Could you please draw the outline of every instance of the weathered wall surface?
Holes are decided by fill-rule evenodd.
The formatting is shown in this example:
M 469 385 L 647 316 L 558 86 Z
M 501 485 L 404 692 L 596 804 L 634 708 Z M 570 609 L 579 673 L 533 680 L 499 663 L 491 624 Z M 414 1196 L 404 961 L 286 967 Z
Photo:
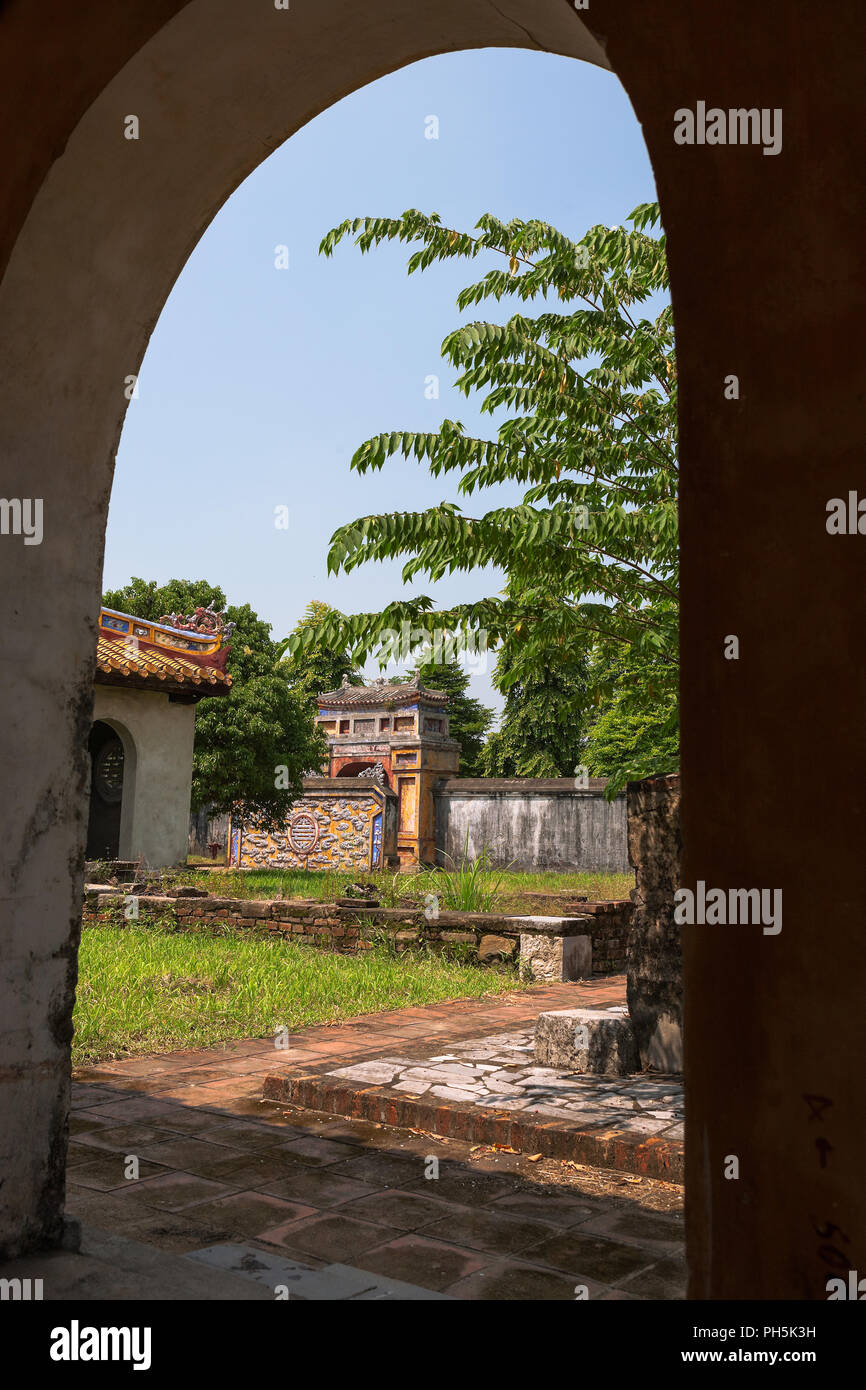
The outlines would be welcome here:
M 360 779 L 307 779 L 303 797 L 293 805 L 284 830 L 268 832 L 249 825 L 232 827 L 231 862 L 244 868 L 307 869 L 332 869 L 363 872 L 387 865 L 396 853 L 397 803 L 395 793 Z M 308 854 L 299 853 L 291 838 L 292 822 L 297 815 L 311 816 L 318 830 L 316 842 Z
M 154 868 L 185 863 L 187 857 L 195 714 L 195 705 L 170 702 L 169 695 L 96 685 L 93 718 L 113 725 L 124 743 L 124 777 L 119 854 L 120 859 L 141 859 Z
M 218 862 L 224 860 L 228 852 L 230 839 L 231 815 L 213 812 L 207 807 L 203 807 L 189 816 L 188 854 L 196 856 L 210 857 L 209 845 L 218 844 L 220 848 L 216 857 Z
M 674 921 L 674 895 L 680 884 L 681 862 L 680 803 L 680 776 L 652 778 L 628 784 L 628 833 L 629 853 L 636 872 L 635 906 L 627 953 L 627 1002 L 643 1066 L 665 1071 L 681 1071 L 683 1067 L 683 970 L 681 928 Z
M 452 779 L 438 786 L 435 793 L 437 850 L 460 862 L 468 845 L 469 856 L 474 859 L 486 846 L 497 863 L 523 870 L 545 869 L 629 872 L 624 795 L 609 803 L 603 796 L 604 781 L 591 779 L 589 789 L 578 789 L 574 779 L 467 779 Z

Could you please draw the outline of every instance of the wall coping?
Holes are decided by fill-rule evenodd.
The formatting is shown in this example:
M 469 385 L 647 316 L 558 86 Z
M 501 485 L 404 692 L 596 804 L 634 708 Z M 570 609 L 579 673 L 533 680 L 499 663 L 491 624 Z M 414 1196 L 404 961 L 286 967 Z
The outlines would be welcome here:
M 608 778 L 589 778 L 587 787 L 578 787 L 574 778 L 492 778 L 452 778 L 439 780 L 434 789 L 435 796 L 471 795 L 506 795 L 515 796 L 542 795 L 586 797 L 597 798 L 603 794 L 608 784 Z M 617 794 L 616 801 L 625 800 L 625 792 Z

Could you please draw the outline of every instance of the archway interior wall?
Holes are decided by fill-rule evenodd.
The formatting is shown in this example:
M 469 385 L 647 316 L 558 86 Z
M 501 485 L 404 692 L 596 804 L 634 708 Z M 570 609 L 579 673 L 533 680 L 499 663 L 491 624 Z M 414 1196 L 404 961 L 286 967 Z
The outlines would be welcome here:
M 135 772 L 135 745 L 128 732 L 112 722 L 96 719 L 93 723 L 89 740 L 89 749 L 91 756 L 91 773 L 89 789 L 89 817 L 86 852 L 88 859 L 112 859 L 123 858 L 128 835 L 124 835 L 124 812 L 128 827 L 131 823 L 131 810 L 134 800 Z M 123 755 L 121 793 L 119 799 L 107 800 L 98 778 L 99 759 L 105 746 L 119 741 Z
M 866 862 L 862 854 L 862 710 L 866 701 L 866 664 L 852 661 L 866 625 L 859 540 L 824 532 L 826 499 L 846 496 L 862 475 L 863 356 L 851 351 L 866 312 L 862 225 L 866 172 L 847 133 L 863 125 L 862 0 L 820 7 L 793 0 L 778 25 L 752 0 L 731 0 L 724 15 L 690 0 L 593 0 L 586 17 L 628 91 L 646 133 L 668 236 L 679 361 L 681 438 L 683 882 L 784 888 L 784 932 L 754 942 L 747 973 L 739 934 L 699 927 L 684 940 L 691 1295 L 727 1298 L 826 1296 L 813 1218 L 864 1229 L 862 1104 L 850 1058 L 864 1051 L 861 905 L 866 896 Z M 75 126 L 48 127 L 39 161 L 25 148 L 19 178 L 53 161 L 16 242 L 0 290 L 0 449 L 8 490 L 45 499 L 45 539 L 40 547 L 0 546 L 6 668 L 0 699 L 5 831 L 0 837 L 4 905 L 4 1037 L 0 1045 L 0 1135 L 8 1142 L 0 1201 L 0 1245 L 13 1249 L 58 1237 L 62 1206 L 71 1037 L 102 540 L 126 377 L 136 371 L 167 292 L 203 229 L 243 177 L 307 119 L 359 85 L 423 55 L 462 47 L 528 45 L 588 58 L 586 30 L 568 0 L 380 0 L 299 4 L 288 11 L 225 0 L 193 0 L 123 67 Z M 770 159 L 758 149 L 673 145 L 673 113 L 698 101 L 784 111 L 784 150 Z M 117 22 L 112 0 L 94 0 L 46 26 L 38 6 L 33 41 L 14 54 L 22 92 L 59 36 L 58 22 L 78 25 L 76 53 L 103 49 Z M 821 890 L 832 950 L 815 927 L 814 872 L 842 863 Z M 803 1099 L 818 1092 L 831 1106 L 816 1129 Z M 739 1153 L 746 1180 L 725 1182 L 722 1158 Z M 725 633 L 740 636 L 741 660 L 722 659 Z M 126 114 L 140 115 L 141 139 L 122 140 Z M 740 379 L 740 398 L 725 400 L 727 374 Z M 814 1139 L 832 1145 L 831 1163 L 821 1164 Z
M 137 748 L 134 736 L 128 728 L 115 719 L 106 719 L 121 739 L 124 749 L 124 774 L 121 813 L 119 859 L 131 859 L 136 857 L 134 850 L 136 834 L 134 822 L 137 793 Z

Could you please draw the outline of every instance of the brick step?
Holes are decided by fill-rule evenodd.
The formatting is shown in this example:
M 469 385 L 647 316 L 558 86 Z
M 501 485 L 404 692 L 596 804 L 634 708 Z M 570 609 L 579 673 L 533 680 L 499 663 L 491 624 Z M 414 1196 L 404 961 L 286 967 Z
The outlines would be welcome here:
M 420 1130 L 444 1137 L 488 1145 L 499 1144 L 520 1151 L 680 1184 L 684 1182 L 684 1142 L 624 1133 L 611 1126 L 580 1127 L 563 1121 L 537 1121 L 483 1110 L 466 1102 L 431 1103 L 410 1097 L 397 1097 L 388 1089 L 336 1080 L 322 1075 L 274 1073 L 265 1077 L 262 1094 L 264 1099 L 354 1119 L 362 1119 L 398 1128 Z

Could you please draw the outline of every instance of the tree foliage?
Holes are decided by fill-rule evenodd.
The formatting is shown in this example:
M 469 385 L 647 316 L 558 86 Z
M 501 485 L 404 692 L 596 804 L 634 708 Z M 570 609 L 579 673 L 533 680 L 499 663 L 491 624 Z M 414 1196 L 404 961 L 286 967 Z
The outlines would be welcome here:
M 310 644 L 290 650 L 290 637 L 277 644 L 277 650 L 281 657 L 281 669 L 291 689 L 303 700 L 314 716 L 317 710 L 316 696 L 340 688 L 345 675 L 351 685 L 363 685 L 363 679 L 357 665 L 344 644 L 315 640 Z M 313 600 L 308 605 L 303 616 L 293 630 L 293 636 L 311 631 L 317 635 L 324 624 L 344 621 L 344 615 L 323 602 Z
M 233 683 L 228 695 L 200 700 L 196 710 L 192 792 L 192 807 L 209 806 L 220 812 L 234 811 L 241 820 L 255 820 L 268 828 L 280 828 L 292 803 L 302 794 L 302 777 L 306 771 L 320 768 L 327 751 L 325 741 L 314 727 L 306 705 L 290 688 L 278 661 L 278 648 L 270 636 L 270 627 L 247 605 L 226 607 L 225 591 L 204 581 L 172 580 L 166 586 L 134 577 L 127 586 L 103 594 L 104 605 L 151 621 L 173 612 L 191 613 L 195 607 L 212 603 L 235 624 L 226 666 Z
M 521 666 L 512 644 L 506 644 L 499 654 L 493 682 L 504 692 L 504 709 L 499 729 L 490 735 L 481 755 L 480 765 L 484 775 L 499 777 L 558 777 L 575 775 L 582 761 L 587 712 L 588 671 L 585 652 L 573 652 L 570 659 L 533 669 L 530 673 L 513 678 L 514 667 Z
M 517 481 L 526 487 L 522 503 L 469 515 L 449 501 L 423 511 L 362 517 L 341 527 L 332 537 L 328 569 L 348 572 L 369 561 L 404 558 L 403 582 L 422 576 L 433 582 L 456 571 L 495 566 L 508 576 L 504 592 L 438 612 L 428 595 L 389 603 L 381 613 L 357 614 L 334 627 L 358 659 L 375 647 L 381 630 L 419 621 L 464 633 L 486 629 L 488 643 L 512 643 L 502 685 L 531 679 L 592 641 L 597 669 L 628 670 L 618 689 L 617 707 L 640 718 L 676 701 L 678 666 L 677 425 L 673 322 L 669 304 L 653 318 L 641 316 L 639 306 L 668 285 L 664 234 L 652 235 L 658 205 L 645 203 L 630 214 L 630 228 L 595 226 L 577 243 L 545 223 L 482 216 L 473 235 L 443 226 L 438 215 L 409 210 L 402 217 L 347 220 L 327 234 L 320 248 L 326 256 L 347 236 L 364 252 L 390 239 L 421 244 L 407 262 L 410 273 L 439 261 L 495 253 L 507 263 L 496 265 L 457 297 L 460 310 L 490 300 L 544 301 L 534 317 L 519 309 L 503 323 L 472 321 L 446 336 L 441 353 L 459 372 L 456 385 L 466 395 L 482 391 L 481 412 L 508 412 L 492 440 L 469 436 L 460 421 L 446 419 L 435 433 L 391 431 L 365 441 L 350 464 L 359 473 L 380 470 L 393 455 L 426 462 L 432 477 L 456 472 L 464 498 L 500 483 Z M 637 743 L 632 764 L 617 773 L 618 782 L 660 770 Z

